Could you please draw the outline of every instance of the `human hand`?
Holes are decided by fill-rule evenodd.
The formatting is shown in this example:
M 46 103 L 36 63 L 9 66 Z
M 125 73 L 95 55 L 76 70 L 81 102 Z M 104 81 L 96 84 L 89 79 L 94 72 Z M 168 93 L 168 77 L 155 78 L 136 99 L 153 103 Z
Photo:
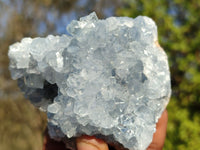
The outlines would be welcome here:
M 156 126 L 156 132 L 154 133 L 152 142 L 147 149 L 148 150 L 162 150 L 162 147 L 163 149 L 165 139 L 167 126 L 168 116 L 166 109 L 163 113 Z M 94 138 L 96 137 L 87 136 L 84 136 L 77 138 L 76 143 L 77 141 L 77 149 L 80 150 L 109 150 L 108 145 L 102 140 Z M 46 142 L 43 150 L 66 150 L 65 147 L 64 143 L 59 142 L 55 142 L 48 137 L 46 138 Z

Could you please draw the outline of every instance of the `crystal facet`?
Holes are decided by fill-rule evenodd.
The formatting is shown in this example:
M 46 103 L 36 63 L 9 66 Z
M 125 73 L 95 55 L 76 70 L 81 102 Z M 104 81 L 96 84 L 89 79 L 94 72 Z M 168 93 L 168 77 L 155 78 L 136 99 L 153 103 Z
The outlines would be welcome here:
M 101 135 L 107 137 L 108 142 L 114 140 L 130 150 L 145 150 L 151 142 L 157 121 L 168 104 L 171 92 L 170 81 L 170 76 L 166 54 L 158 44 L 157 33 L 157 28 L 153 20 L 147 17 L 140 16 L 134 19 L 126 17 L 111 17 L 104 20 L 98 20 L 97 15 L 93 13 L 77 21 L 73 20 L 67 29 L 71 36 L 64 35 L 60 36 L 56 36 L 50 35 L 45 38 L 25 38 L 19 43 L 11 45 L 8 53 L 10 60 L 10 70 L 13 79 L 18 79 L 19 86 L 32 103 L 36 106 L 47 112 L 49 132 L 52 138 L 57 139 L 69 138 L 79 136 L 83 134 L 92 135 Z

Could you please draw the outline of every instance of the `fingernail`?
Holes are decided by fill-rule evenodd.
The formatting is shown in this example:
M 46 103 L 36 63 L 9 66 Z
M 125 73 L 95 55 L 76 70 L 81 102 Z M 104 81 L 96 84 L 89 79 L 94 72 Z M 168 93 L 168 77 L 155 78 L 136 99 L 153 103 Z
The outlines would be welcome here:
M 94 138 L 96 137 L 83 136 L 79 138 L 77 138 L 77 149 L 80 150 L 108 150 L 108 147 L 106 143 L 101 140 Z
M 99 150 L 96 146 L 90 143 L 84 142 L 86 141 L 80 141 L 82 142 L 78 142 L 77 145 L 77 149 L 80 150 Z

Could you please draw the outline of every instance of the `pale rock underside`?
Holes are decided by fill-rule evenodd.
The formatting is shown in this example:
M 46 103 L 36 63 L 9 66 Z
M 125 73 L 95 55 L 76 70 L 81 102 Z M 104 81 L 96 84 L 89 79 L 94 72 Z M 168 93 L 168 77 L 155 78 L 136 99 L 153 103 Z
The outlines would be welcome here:
M 67 28 L 70 36 L 66 35 L 56 36 L 50 35 L 45 38 L 26 38 L 22 39 L 21 43 L 16 43 L 10 46 L 9 53 L 11 74 L 13 79 L 18 79 L 19 85 L 22 90 L 32 103 L 46 112 L 48 116 L 48 124 L 50 136 L 55 139 L 61 139 L 79 136 L 83 134 L 92 135 L 103 135 L 109 141 L 114 140 L 130 150 L 145 150 L 151 142 L 157 122 L 168 102 L 171 94 L 170 79 L 167 57 L 163 50 L 157 43 L 157 28 L 153 20 L 147 17 L 140 16 L 134 19 L 126 17 L 111 17 L 104 20 L 99 20 L 94 12 L 78 21 L 72 21 Z

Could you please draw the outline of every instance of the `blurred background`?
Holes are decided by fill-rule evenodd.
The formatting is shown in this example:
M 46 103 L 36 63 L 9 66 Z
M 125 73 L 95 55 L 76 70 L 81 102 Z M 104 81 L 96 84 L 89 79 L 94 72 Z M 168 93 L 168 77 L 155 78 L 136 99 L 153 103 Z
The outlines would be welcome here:
M 46 36 L 50 34 L 56 35 L 67 34 L 66 29 L 67 24 L 72 20 L 88 14 L 94 10 L 100 18 L 105 18 L 111 16 L 124 16 L 135 17 L 139 15 L 145 15 L 151 17 L 156 23 L 158 27 L 159 41 L 161 46 L 164 48 L 168 55 L 171 73 L 172 90 L 173 90 L 171 100 L 167 108 L 169 115 L 169 120 L 166 140 L 164 150 L 198 150 L 200 146 L 200 1 L 196 0 L 167 0 L 163 1 L 159 0 L 153 0 L 149 1 L 145 0 L 0 0 L 0 150 L 38 150 L 42 149 L 43 136 L 46 125 L 46 118 L 45 114 L 34 108 L 23 96 L 17 86 L 16 81 L 11 80 L 8 68 L 9 61 L 7 54 L 9 45 L 20 40 L 24 37 Z

